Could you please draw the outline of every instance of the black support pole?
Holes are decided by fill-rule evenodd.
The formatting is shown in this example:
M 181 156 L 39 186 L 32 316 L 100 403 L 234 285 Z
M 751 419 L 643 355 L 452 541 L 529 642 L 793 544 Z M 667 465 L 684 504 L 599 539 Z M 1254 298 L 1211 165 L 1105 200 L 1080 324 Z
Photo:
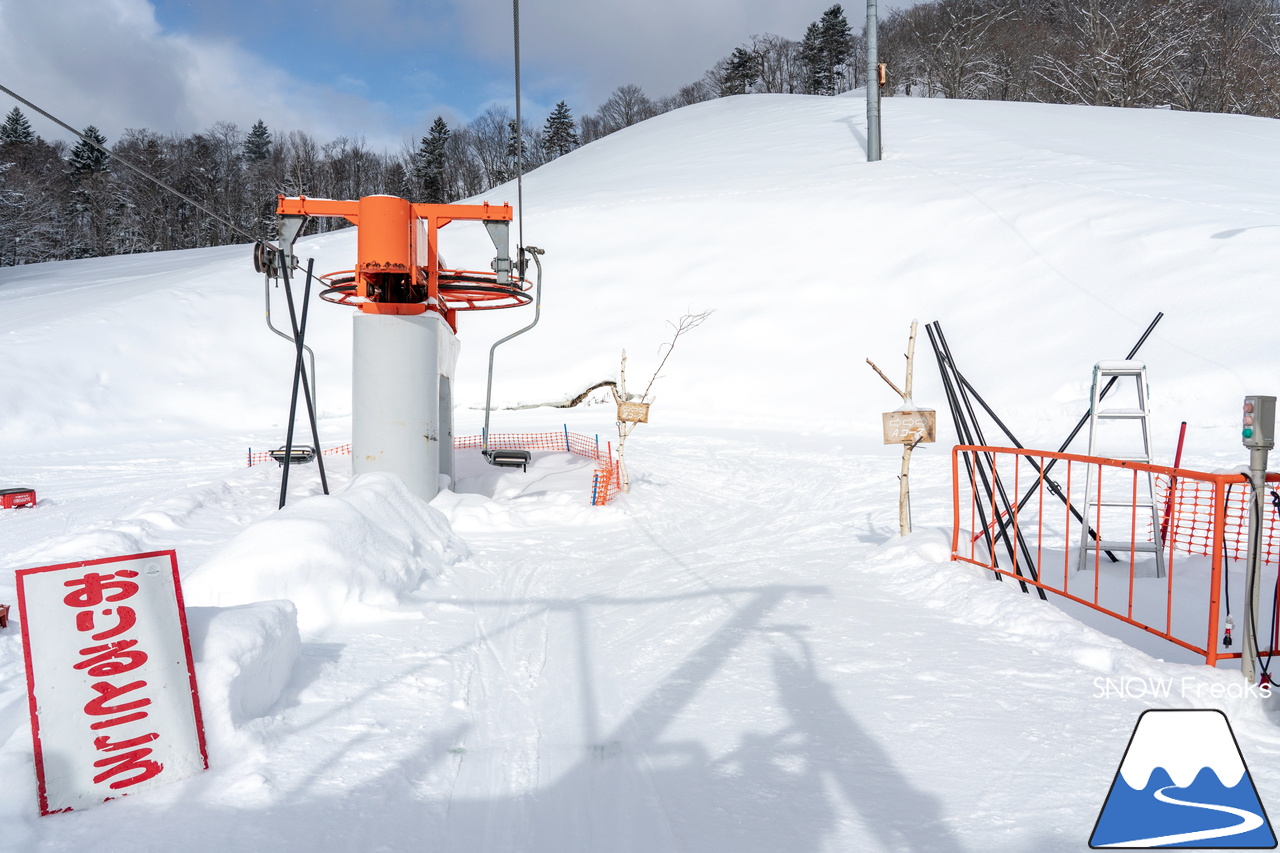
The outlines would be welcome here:
M 288 269 L 283 271 L 284 286 L 295 346 L 296 356 L 284 458 L 279 508 L 286 506 L 288 480 L 292 457 L 293 440 L 298 396 L 301 387 L 308 412 L 316 456 L 324 493 L 328 494 L 327 478 L 324 469 L 313 402 L 304 364 L 304 342 L 306 325 L 309 309 L 309 295 L 313 277 L 314 259 L 309 259 L 307 268 L 302 309 L 300 319 L 294 305 Z
M 953 380 L 935 333 L 934 324 L 926 324 L 926 330 L 933 348 L 958 437 L 963 444 L 973 445 L 973 438 L 955 389 Z M 979 494 L 978 478 L 982 480 L 982 491 L 990 498 L 993 494 L 991 486 L 976 454 L 965 453 L 964 457 L 971 488 L 975 497 Z M 976 505 L 984 538 L 991 558 L 998 565 L 994 541 L 991 535 L 991 525 L 987 520 L 984 502 Z M 1011 544 L 1006 539 L 1006 546 L 1011 561 L 1016 565 Z M 1028 591 L 1026 582 L 1018 581 L 1024 593 Z M 993 572 L 996 579 L 1003 582 L 1003 575 L 998 572 Z
M 956 387 L 980 445 L 987 444 L 973 408 L 958 372 L 939 322 L 935 321 L 932 325 L 937 335 L 937 343 L 951 373 L 957 377 Z M 1001 507 L 1006 517 L 1012 519 L 1015 513 L 1014 505 L 1005 488 L 1003 481 L 995 470 L 993 458 L 988 458 L 987 463 L 991 470 L 991 484 L 999 495 Z M 1016 534 L 1017 546 L 1032 580 L 1038 582 L 1038 568 L 1030 550 L 1020 530 Z M 1022 573 L 1017 561 L 1011 552 L 1010 557 L 1016 574 L 1021 577 Z M 1041 587 L 1037 586 L 1037 593 L 1042 600 L 1047 600 L 1047 595 Z M 1012 553 L 1013 546 L 1005 535 L 1006 543 Z

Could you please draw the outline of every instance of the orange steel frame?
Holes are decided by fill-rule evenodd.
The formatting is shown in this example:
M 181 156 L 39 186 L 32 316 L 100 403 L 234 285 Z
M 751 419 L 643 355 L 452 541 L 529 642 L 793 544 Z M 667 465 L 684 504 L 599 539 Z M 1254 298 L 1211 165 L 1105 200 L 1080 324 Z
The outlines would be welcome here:
M 1071 495 L 1073 464 L 1098 466 L 1096 492 L 1101 496 L 1103 473 L 1108 470 L 1132 471 L 1136 491 L 1137 473 L 1149 472 L 1182 481 L 1197 481 L 1212 486 L 1214 496 L 1212 514 L 1213 542 L 1221 542 L 1226 525 L 1225 494 L 1228 484 L 1243 485 L 1241 474 L 1212 474 L 1191 470 L 1073 454 L 1002 447 L 958 445 L 952 449 L 953 523 L 952 559 L 976 565 L 1021 583 L 1034 586 L 1103 613 L 1202 656 L 1210 667 L 1221 660 L 1241 658 L 1241 654 L 1219 651 L 1221 593 L 1223 578 L 1223 549 L 1212 549 L 1206 637 L 1203 646 L 1172 634 L 1174 555 L 1180 507 L 1176 488 L 1169 503 L 1170 534 L 1165 539 L 1167 575 L 1165 625 L 1164 630 L 1134 618 L 1134 545 L 1138 540 L 1139 524 L 1136 507 L 1129 522 L 1129 558 L 1128 603 L 1123 614 L 1100 603 L 1101 551 L 1093 551 L 1093 600 L 1068 592 L 1068 579 L 1077 557 L 1079 529 L 1067 507 L 1063 506 L 1065 557 L 1060 578 L 1046 575 L 1043 564 L 1046 477 L 1042 470 L 1050 459 L 1066 463 L 1065 479 L 1060 470 L 1054 475 L 1067 495 Z M 961 502 L 962 456 L 970 454 L 971 464 L 985 465 L 985 470 L 994 477 L 1003 468 L 1013 467 L 1012 500 L 1019 502 L 1033 483 L 1023 482 L 1018 457 L 1037 462 L 1041 471 L 1034 476 L 1037 496 L 1022 512 L 1035 514 L 1034 527 L 1021 526 L 1015 502 L 1013 518 L 1007 519 L 993 497 L 989 503 L 972 485 L 965 465 L 964 479 L 971 490 L 969 529 L 976 535 L 962 536 Z M 1019 565 L 1020 550 L 1013 548 L 1012 568 L 1000 567 L 993 547 L 985 560 L 979 559 L 975 544 L 1002 526 L 1014 540 L 1020 531 L 1027 538 L 1034 537 L 1035 566 Z M 982 498 L 986 520 L 983 525 L 976 503 Z M 1269 475 L 1268 482 L 1280 481 L 1280 475 Z M 1000 459 L 1010 460 L 1001 467 Z
M 437 243 L 438 230 L 453 221 L 512 221 L 513 213 L 510 204 L 494 205 L 415 204 L 394 196 L 369 196 L 356 201 L 346 201 L 279 196 L 277 214 L 281 216 L 332 217 L 344 218 L 358 227 L 357 242 L 356 295 L 369 301 L 371 291 L 390 277 L 403 277 L 426 292 L 426 302 L 364 301 L 357 304 L 361 312 L 379 314 L 420 314 L 432 309 L 443 315 L 456 330 L 456 311 L 449 308 L 439 294 L 439 259 Z M 417 222 L 426 224 L 426 246 L 420 246 Z

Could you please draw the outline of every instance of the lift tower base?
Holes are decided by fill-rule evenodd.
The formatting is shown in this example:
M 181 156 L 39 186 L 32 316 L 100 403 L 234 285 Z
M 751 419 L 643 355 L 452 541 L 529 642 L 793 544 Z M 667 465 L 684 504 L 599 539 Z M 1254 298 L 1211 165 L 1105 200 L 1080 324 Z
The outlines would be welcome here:
M 383 471 L 399 475 L 414 494 L 428 502 L 440 492 L 440 475 L 453 476 L 451 383 L 460 346 L 444 317 L 434 312 L 411 315 L 354 313 L 353 344 L 352 427 L 353 474 Z

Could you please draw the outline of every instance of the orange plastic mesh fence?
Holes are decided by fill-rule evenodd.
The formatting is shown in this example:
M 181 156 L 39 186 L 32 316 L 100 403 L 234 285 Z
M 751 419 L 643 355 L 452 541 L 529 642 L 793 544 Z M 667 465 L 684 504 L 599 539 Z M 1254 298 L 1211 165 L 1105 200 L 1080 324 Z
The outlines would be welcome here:
M 618 465 L 616 461 L 601 467 L 597 467 L 594 472 L 593 483 L 592 504 L 598 506 L 606 504 L 620 493 L 620 477 L 618 469 Z
M 614 499 L 620 491 L 617 463 L 613 458 L 611 442 L 601 448 L 598 436 L 591 437 L 567 431 L 536 433 L 494 433 L 489 436 L 489 447 L 493 449 L 568 452 L 603 464 L 596 467 L 593 475 L 591 496 L 593 505 L 604 505 Z M 454 450 L 480 449 L 484 444 L 482 435 L 469 436 L 454 436 Z M 248 467 L 274 460 L 269 453 L 256 453 L 248 452 Z M 323 455 L 351 454 L 351 444 L 346 444 L 322 450 Z
M 1214 485 L 1199 480 L 1175 479 L 1175 505 L 1178 511 L 1171 516 L 1167 537 L 1173 546 L 1188 553 L 1212 556 L 1215 550 L 1224 548 L 1229 559 L 1244 559 L 1247 555 L 1251 488 L 1243 474 L 1238 476 L 1238 482 L 1228 483 L 1224 499 L 1225 515 L 1221 540 L 1215 542 L 1214 519 Z M 1262 542 L 1262 561 L 1269 564 L 1280 564 L 1280 518 L 1271 501 L 1266 500 Z M 1162 474 L 1155 478 L 1159 507 L 1168 506 L 1170 476 Z M 1149 534 L 1148 541 L 1154 540 Z
M 599 461 L 609 458 L 606 450 L 600 447 L 598 439 L 570 432 L 549 432 L 547 433 L 494 433 L 489 435 L 489 447 L 493 449 L 511 449 L 563 451 Z M 461 437 L 454 436 L 454 449 L 480 449 L 483 445 L 483 435 Z

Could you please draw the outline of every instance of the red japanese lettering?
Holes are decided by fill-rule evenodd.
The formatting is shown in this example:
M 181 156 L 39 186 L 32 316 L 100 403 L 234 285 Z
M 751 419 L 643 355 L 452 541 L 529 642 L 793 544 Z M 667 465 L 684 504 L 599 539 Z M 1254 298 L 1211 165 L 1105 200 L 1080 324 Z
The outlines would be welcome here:
M 90 725 L 91 730 L 98 731 L 120 725 L 144 719 L 149 715 L 144 711 L 140 711 L 122 716 L 95 722 Z
M 122 686 L 116 686 L 104 681 L 95 683 L 90 687 L 100 695 L 84 705 L 84 713 L 95 716 L 105 716 L 135 710 L 151 703 L 150 698 L 142 698 L 112 706 L 107 704 L 133 691 L 146 686 L 148 682 L 139 680 Z
M 137 618 L 134 609 L 126 606 L 121 606 L 114 608 L 107 608 L 101 611 L 101 616 L 114 616 L 116 620 L 116 625 L 91 635 L 92 639 L 100 641 L 113 638 L 128 631 L 136 624 Z M 77 613 L 77 630 L 81 632 L 92 631 L 96 626 L 95 611 L 86 610 Z
M 112 643 L 86 648 L 79 651 L 80 655 L 93 655 L 74 665 L 74 669 L 87 669 L 89 675 L 96 678 L 120 674 L 137 668 L 147 661 L 148 656 L 145 652 L 132 648 L 137 645 L 137 640 L 119 640 Z
M 97 736 L 94 740 L 94 745 L 97 750 L 107 752 L 114 752 L 139 746 L 159 739 L 159 733 L 149 733 L 144 735 L 128 738 L 116 743 L 112 743 L 108 735 Z
M 114 790 L 138 784 L 154 777 L 163 771 L 163 765 L 156 761 L 145 758 L 154 751 L 149 748 L 141 748 L 109 756 L 94 762 L 94 767 L 107 768 L 93 778 L 93 782 L 97 784 L 117 775 L 136 771 L 136 775 L 112 782 L 109 787 Z
M 139 588 L 137 583 L 127 580 L 119 580 L 115 578 L 133 578 L 138 576 L 138 571 L 123 569 L 111 574 L 104 575 L 96 572 L 89 572 L 81 578 L 65 582 L 62 586 L 74 589 L 64 597 L 64 603 L 73 607 L 92 607 L 105 602 L 114 602 L 125 600 L 136 594 Z M 115 595 L 107 595 L 112 591 Z

